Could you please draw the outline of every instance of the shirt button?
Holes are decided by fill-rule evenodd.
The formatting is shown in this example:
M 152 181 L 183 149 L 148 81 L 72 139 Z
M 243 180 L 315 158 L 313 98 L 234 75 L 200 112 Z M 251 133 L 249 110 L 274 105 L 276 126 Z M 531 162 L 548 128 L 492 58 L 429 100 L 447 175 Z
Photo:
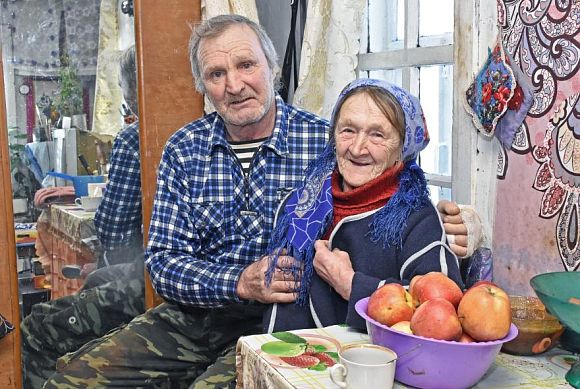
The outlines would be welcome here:
M 69 324 L 73 325 L 77 323 L 77 321 L 76 317 L 72 316 L 68 318 L 68 320 Z

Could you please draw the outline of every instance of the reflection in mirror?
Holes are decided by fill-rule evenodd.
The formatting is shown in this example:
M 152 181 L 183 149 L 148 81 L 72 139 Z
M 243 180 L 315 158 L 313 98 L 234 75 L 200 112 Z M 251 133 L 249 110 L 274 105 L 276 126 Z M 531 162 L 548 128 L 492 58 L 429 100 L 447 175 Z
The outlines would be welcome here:
M 85 343 L 128 321 L 143 310 L 143 275 L 138 135 L 134 103 L 136 96 L 134 59 L 132 65 L 132 79 L 127 78 L 122 91 L 119 81 L 119 65 L 123 51 L 134 43 L 133 16 L 122 13 L 121 0 L 0 0 L 0 34 L 2 46 L 13 199 L 22 330 L 23 380 L 25 388 L 38 388 L 54 371 L 57 358 L 80 347 Z M 112 183 L 115 172 L 127 179 L 115 164 L 115 158 L 125 164 L 133 157 L 132 174 L 137 177 L 132 183 L 133 194 L 114 192 Z M 123 154 L 117 147 L 128 139 L 133 149 Z M 114 193 L 123 201 L 114 204 L 106 198 Z M 116 135 L 128 132 L 129 138 L 115 140 Z M 107 216 L 99 216 L 103 209 L 108 206 Z

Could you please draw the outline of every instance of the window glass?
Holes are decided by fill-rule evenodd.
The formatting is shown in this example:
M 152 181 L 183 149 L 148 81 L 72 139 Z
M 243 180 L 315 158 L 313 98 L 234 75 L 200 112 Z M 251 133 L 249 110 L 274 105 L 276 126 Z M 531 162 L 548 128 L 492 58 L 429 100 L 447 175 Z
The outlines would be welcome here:
M 430 193 L 431 201 L 435 204 L 436 204 L 441 200 L 445 199 L 447 200 L 451 200 L 452 196 L 451 189 L 438 186 L 434 186 L 430 185 L 428 186 Z
M 452 122 L 453 116 L 452 112 L 453 100 L 453 65 L 439 65 L 437 66 L 424 66 L 420 68 L 420 99 L 424 111 L 431 140 L 429 145 L 421 154 L 421 165 L 427 173 L 443 175 L 451 175 L 452 149 Z
M 360 56 L 365 60 L 360 62 L 359 76 L 382 79 L 403 87 L 420 98 L 424 111 L 431 140 L 429 145 L 421 154 L 418 161 L 430 180 L 434 200 L 451 197 L 452 171 L 453 79 L 453 58 L 448 46 L 453 45 L 454 17 L 454 0 L 429 1 L 419 0 L 368 0 L 367 35 L 363 36 Z M 430 54 L 424 55 L 424 47 L 430 47 Z M 379 53 L 382 56 L 371 56 Z
M 366 77 L 371 78 L 382 79 L 399 86 L 402 86 L 402 69 L 394 69 L 388 70 L 384 69 L 378 70 L 374 70 L 366 72 Z
M 403 0 L 369 0 L 368 5 L 368 20 L 369 42 L 368 52 L 377 52 L 402 49 L 405 37 L 405 5 Z
M 440 0 L 436 1 L 430 0 L 419 0 L 419 42 L 421 47 L 430 46 L 453 44 L 454 14 L 454 0 Z

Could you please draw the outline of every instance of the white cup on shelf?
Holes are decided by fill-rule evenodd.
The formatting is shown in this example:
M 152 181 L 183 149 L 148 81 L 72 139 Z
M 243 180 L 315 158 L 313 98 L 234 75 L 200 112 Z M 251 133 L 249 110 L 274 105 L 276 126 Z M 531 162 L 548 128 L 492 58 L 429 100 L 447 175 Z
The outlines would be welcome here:
M 102 197 L 81 196 L 83 197 L 77 198 L 75 200 L 75 204 L 80 207 L 84 209 L 82 210 L 89 211 L 96 211 L 102 199 Z

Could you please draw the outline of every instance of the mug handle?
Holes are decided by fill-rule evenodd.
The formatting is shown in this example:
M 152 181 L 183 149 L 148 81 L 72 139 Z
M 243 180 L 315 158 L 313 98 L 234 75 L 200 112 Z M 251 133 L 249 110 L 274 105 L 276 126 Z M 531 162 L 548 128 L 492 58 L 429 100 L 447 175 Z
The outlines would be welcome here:
M 347 387 L 346 380 L 347 371 L 345 366 L 339 363 L 337 363 L 330 368 L 329 373 L 332 382 L 334 383 L 341 388 L 345 388 Z M 340 377 L 335 377 L 338 373 Z
M 82 207 L 82 202 L 81 198 L 76 198 L 74 202 L 75 202 L 75 204 Z

